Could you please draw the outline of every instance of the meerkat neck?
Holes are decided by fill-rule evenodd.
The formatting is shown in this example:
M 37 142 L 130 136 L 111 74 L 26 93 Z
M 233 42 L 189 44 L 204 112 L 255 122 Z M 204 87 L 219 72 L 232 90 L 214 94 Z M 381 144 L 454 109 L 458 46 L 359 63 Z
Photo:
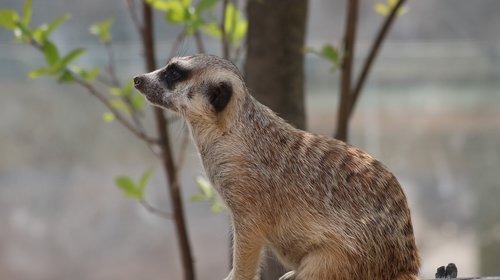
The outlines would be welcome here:
M 296 129 L 274 113 L 271 109 L 260 103 L 249 94 L 245 94 L 228 112 L 224 112 L 215 120 L 204 123 L 194 123 L 188 122 L 194 141 L 199 151 L 202 152 L 219 141 L 230 138 L 234 135 L 243 140 L 247 134 L 246 140 L 255 138 L 255 134 L 275 133 L 278 129 L 283 133 L 296 131 Z

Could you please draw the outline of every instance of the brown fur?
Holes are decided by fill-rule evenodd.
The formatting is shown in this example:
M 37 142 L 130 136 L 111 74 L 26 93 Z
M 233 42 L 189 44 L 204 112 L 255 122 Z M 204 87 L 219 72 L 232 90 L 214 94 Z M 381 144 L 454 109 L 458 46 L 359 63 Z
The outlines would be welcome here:
M 229 62 L 213 56 L 200 56 L 173 59 L 170 63 L 176 63 L 190 71 L 189 78 L 178 82 L 173 90 L 166 90 L 158 77 L 159 70 L 143 76 L 138 87 L 154 104 L 177 112 L 185 118 L 190 128 L 208 177 L 230 210 L 234 231 L 234 267 L 227 280 L 257 280 L 262 246 L 269 246 L 279 257 L 281 261 L 295 271 L 288 274 L 281 279 L 312 280 L 345 280 L 349 279 L 384 280 L 418 280 L 419 258 L 413 232 L 410 213 L 405 196 L 396 178 L 378 161 L 359 149 L 337 140 L 295 129 L 250 95 L 236 67 Z M 214 111 L 204 94 L 206 89 L 224 82 L 232 84 L 232 96 L 224 109 L 219 112 Z

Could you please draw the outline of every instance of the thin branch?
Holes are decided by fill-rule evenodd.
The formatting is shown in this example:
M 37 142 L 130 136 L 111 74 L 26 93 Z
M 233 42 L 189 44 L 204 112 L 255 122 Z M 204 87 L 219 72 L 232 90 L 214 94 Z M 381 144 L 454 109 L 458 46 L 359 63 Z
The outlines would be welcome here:
M 392 10 L 390 14 L 386 18 L 378 33 L 376 38 L 372 46 L 371 46 L 369 54 L 362 68 L 361 73 L 356 83 L 352 93 L 351 101 L 349 111 L 349 116 L 351 115 L 367 77 L 369 73 L 373 63 L 390 28 L 396 17 L 399 9 L 404 4 L 406 0 L 399 0 Z
M 134 107 L 134 105 L 130 96 L 121 96 L 122 99 L 127 105 L 130 109 L 131 116 L 134 123 L 138 131 L 144 134 L 145 132 L 144 127 L 141 121 L 140 116 L 142 116 L 142 112 L 138 109 Z
M 349 117 L 350 99 L 351 91 L 350 93 L 351 86 L 352 64 L 354 56 L 354 50 L 356 34 L 356 29 L 358 9 L 358 0 L 347 0 L 347 12 L 345 30 L 344 48 L 343 50 L 344 56 L 341 67 L 340 99 L 338 112 L 337 125 L 337 130 L 335 136 L 337 139 L 345 141 L 347 140 L 347 132 Z
M 146 200 L 142 199 L 138 201 L 140 202 L 140 204 L 149 212 L 153 214 L 157 215 L 165 219 L 171 220 L 172 219 L 172 215 L 157 208 L 148 203 Z
M 199 53 L 206 53 L 202 38 L 199 30 L 196 30 L 193 35 L 195 40 L 196 45 Z
M 135 6 L 135 4 L 134 0 L 126 0 L 128 10 L 131 18 L 136 29 L 138 34 L 141 35 L 143 27 L 139 20 L 139 18 L 135 11 L 137 10 Z
M 234 57 L 233 61 L 236 63 L 240 61 L 241 59 L 242 54 L 245 53 L 246 49 L 248 45 L 248 36 L 245 36 L 244 38 L 244 42 L 239 45 L 235 50 L 234 53 Z M 244 4 L 244 11 L 248 11 L 248 2 L 251 0 L 245 0 L 243 6 Z
M 107 68 L 111 81 L 112 86 L 115 87 L 121 88 L 122 85 L 117 75 L 116 70 L 116 62 L 113 48 L 111 42 L 105 42 L 104 44 L 108 58 L 108 63 Z M 134 105 L 130 96 L 123 95 L 121 98 L 127 105 L 130 109 L 131 116 L 136 128 L 139 132 L 144 134 L 144 128 L 140 119 L 141 111 L 137 110 Z
M 116 73 L 116 69 L 115 65 L 116 65 L 114 53 L 110 42 L 109 42 L 104 43 L 104 44 L 108 57 L 108 64 L 107 69 L 111 79 L 112 83 L 115 87 L 121 87 L 121 84 L 118 78 Z
M 236 28 L 236 16 L 233 12 L 231 20 L 231 28 L 227 43 L 228 45 L 228 58 L 226 59 L 232 60 L 231 57 L 232 59 L 231 51 L 232 51 L 231 47 L 234 47 L 230 44 L 232 44 L 232 40 L 235 36 Z M 236 11 L 240 9 L 236 0 L 229 0 L 231 4 L 233 4 L 234 7 Z
M 185 161 L 186 156 L 187 152 L 187 149 L 189 141 L 189 134 L 186 129 L 183 129 L 183 137 L 180 148 L 179 149 L 179 156 L 176 162 L 177 162 L 176 168 L 178 172 L 181 169 Z
M 226 18 L 226 10 L 229 3 L 229 0 L 225 0 L 223 1 L 222 10 L 222 18 L 220 27 L 221 29 L 222 52 L 222 55 L 224 59 L 229 59 L 229 44 L 228 37 L 226 33 L 226 28 L 225 24 Z
M 172 115 L 169 117 L 167 117 L 167 120 L 168 124 L 172 124 L 180 120 L 182 120 L 180 119 L 182 118 L 177 115 Z
M 175 226 L 180 252 L 181 262 L 183 269 L 184 275 L 183 279 L 188 280 L 196 280 L 191 247 L 188 234 L 183 207 L 179 182 L 171 148 L 167 121 L 164 113 L 161 108 L 155 107 L 154 112 L 158 134 L 161 142 L 159 146 L 162 156 L 162 164 L 166 174 L 167 186 L 169 192 L 172 205 L 172 215 Z M 152 71 L 156 69 L 156 58 L 154 44 L 154 36 L 153 15 L 152 8 L 146 3 L 142 1 L 142 7 L 144 26 L 141 34 L 145 57 L 146 71 Z
M 159 140 L 151 138 L 143 132 L 138 130 L 135 126 L 128 121 L 121 113 L 110 104 L 109 99 L 104 96 L 106 95 L 101 94 L 98 90 L 89 83 L 82 79 L 78 77 L 74 77 L 74 81 L 78 84 L 86 88 L 89 93 L 97 98 L 101 103 L 107 107 L 119 122 L 123 125 L 136 136 L 149 144 L 159 144 Z
M 107 107 L 119 122 L 123 125 L 136 136 L 149 144 L 159 144 L 159 140 L 151 138 L 143 132 L 138 130 L 134 125 L 129 122 L 119 111 L 112 106 L 108 98 L 103 94 L 96 89 L 93 85 L 81 78 L 75 73 L 65 66 L 64 70 L 74 74 L 73 78 L 75 82 L 85 88 L 89 93 L 97 98 L 101 103 Z M 29 43 L 37 49 L 43 52 L 42 46 L 35 40 L 31 39 Z
M 105 86 L 109 87 L 113 87 L 115 86 L 112 81 L 105 77 L 103 77 L 103 76 L 99 74 L 96 78 L 96 80 Z
M 170 52 L 168 58 L 167 63 L 175 56 L 177 52 L 179 47 L 185 38 L 186 36 L 186 29 L 183 30 L 183 31 L 178 34 Z
M 234 53 L 233 60 L 234 63 L 238 63 L 242 58 L 242 56 L 246 49 L 247 44 L 246 42 L 241 44 L 235 49 Z

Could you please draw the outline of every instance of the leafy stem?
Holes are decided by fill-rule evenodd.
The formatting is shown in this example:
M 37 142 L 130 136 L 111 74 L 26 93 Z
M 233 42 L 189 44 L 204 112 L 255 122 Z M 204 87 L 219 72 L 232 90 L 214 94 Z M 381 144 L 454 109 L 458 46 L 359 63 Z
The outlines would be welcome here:
M 99 91 L 90 83 L 79 77 L 74 77 L 75 82 L 85 88 L 86 88 L 89 93 L 97 98 L 103 104 L 107 107 L 119 122 L 123 125 L 136 136 L 149 144 L 158 145 L 160 140 L 150 137 L 131 123 L 127 120 L 123 114 L 114 107 L 112 105 L 109 99 L 103 94 Z

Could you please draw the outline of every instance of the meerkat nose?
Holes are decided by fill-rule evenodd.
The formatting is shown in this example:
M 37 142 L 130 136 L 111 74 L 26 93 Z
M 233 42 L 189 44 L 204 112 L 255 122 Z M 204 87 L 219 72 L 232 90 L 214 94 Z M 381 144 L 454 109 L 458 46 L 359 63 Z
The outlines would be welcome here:
M 134 84 L 134 86 L 136 89 L 140 89 L 144 83 L 144 80 L 143 76 L 137 76 L 133 78 Z

